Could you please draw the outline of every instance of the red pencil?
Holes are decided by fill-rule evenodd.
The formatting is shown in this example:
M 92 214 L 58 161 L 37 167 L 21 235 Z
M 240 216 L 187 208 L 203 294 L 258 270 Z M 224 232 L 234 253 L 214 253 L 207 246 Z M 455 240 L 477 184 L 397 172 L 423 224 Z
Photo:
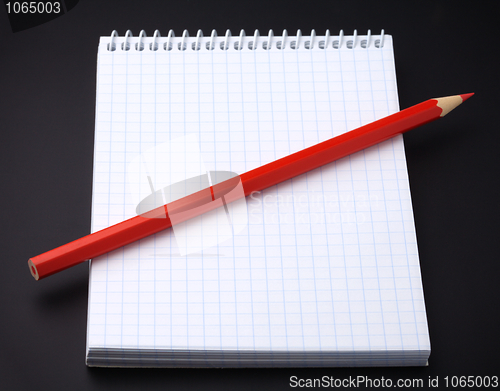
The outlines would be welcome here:
M 274 185 L 369 147 L 444 116 L 472 95 L 472 93 L 441 98 L 431 99 L 366 125 L 277 160 L 201 191 L 94 233 L 32 258 L 28 262 L 31 274 L 38 280 L 90 259 L 91 259 L 173 226 L 168 215 L 179 212 L 185 220 L 219 207 L 213 200 L 217 197 L 225 197 L 225 202 L 233 202 L 236 198 L 230 199 L 231 190 L 241 181 L 246 196 Z

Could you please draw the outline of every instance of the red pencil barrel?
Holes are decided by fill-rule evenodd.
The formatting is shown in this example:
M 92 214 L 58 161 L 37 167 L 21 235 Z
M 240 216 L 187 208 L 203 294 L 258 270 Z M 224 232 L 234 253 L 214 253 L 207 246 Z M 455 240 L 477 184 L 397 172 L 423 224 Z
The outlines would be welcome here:
M 34 257 L 28 261 L 31 273 L 37 280 L 51 275 L 85 261 L 99 256 L 161 231 L 171 227 L 172 223 L 169 216 L 175 215 L 177 223 L 184 221 L 217 208 L 219 204 L 212 201 L 212 196 L 219 198 L 223 196 L 226 204 L 244 196 L 231 191 L 240 181 L 240 177 L 236 177 L 210 187 L 210 191 L 204 190 L 197 192 L 175 201 L 119 223 Z
M 240 175 L 245 197 L 256 191 L 260 191 L 361 150 L 434 120 L 440 117 L 442 109 L 437 106 L 438 100 L 432 99 L 407 109 L 300 151 Z M 190 211 L 196 209 L 199 214 L 214 209 L 214 204 L 206 201 L 206 192 L 202 191 L 155 209 L 147 213 L 127 220 L 32 258 L 28 262 L 32 275 L 38 280 L 85 261 L 96 257 L 163 230 L 172 226 L 168 213 L 183 213 L 186 219 L 192 217 Z M 233 178 L 212 187 L 209 199 L 227 193 L 238 179 Z M 236 199 L 226 199 L 227 203 Z
M 33 276 L 37 280 L 51 275 L 85 261 L 109 252 L 143 238 L 170 227 L 171 223 L 169 217 L 159 218 L 149 218 L 141 216 L 137 216 L 76 240 L 54 249 L 34 257 L 29 260 L 30 271 Z

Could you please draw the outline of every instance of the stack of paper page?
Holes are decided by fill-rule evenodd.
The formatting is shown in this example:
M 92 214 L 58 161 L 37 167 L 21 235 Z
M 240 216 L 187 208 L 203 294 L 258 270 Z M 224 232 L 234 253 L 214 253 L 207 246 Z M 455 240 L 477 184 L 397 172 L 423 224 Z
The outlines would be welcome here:
M 216 214 L 189 227 L 176 226 L 91 261 L 87 353 L 88 366 L 228 367 L 263 366 L 355 366 L 426 365 L 430 349 L 411 200 L 402 135 L 247 197 L 237 214 Z M 136 215 L 144 198 L 193 176 L 224 171 L 240 174 L 399 110 L 391 35 L 368 35 L 304 36 L 240 35 L 181 37 L 110 36 L 101 38 L 98 56 L 92 231 L 96 231 Z

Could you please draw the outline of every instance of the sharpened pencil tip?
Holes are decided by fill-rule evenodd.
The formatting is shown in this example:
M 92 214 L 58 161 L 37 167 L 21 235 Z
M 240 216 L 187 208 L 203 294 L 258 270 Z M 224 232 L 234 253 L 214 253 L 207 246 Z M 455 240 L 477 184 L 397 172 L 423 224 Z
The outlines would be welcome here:
M 451 111 L 462 103 L 471 96 L 474 94 L 464 94 L 462 95 L 456 95 L 445 97 L 440 98 L 436 98 L 437 102 L 437 106 L 441 108 L 442 112 L 439 117 L 443 117 Z
M 460 95 L 462 99 L 463 103 L 464 102 L 468 99 L 473 95 L 475 94 L 473 93 L 470 93 L 466 94 L 462 94 Z

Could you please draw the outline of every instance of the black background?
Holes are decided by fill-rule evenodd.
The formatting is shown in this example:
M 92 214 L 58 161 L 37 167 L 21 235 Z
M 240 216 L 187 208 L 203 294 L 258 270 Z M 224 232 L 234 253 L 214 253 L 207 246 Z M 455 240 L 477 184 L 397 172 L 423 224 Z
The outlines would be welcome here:
M 499 375 L 499 314 L 500 130 L 498 124 L 498 82 L 499 12 L 498 2 L 388 1 L 217 1 L 213 0 L 127 1 L 81 0 L 70 12 L 42 25 L 13 33 L 6 12 L 0 10 L 0 155 L 1 162 L 0 309 L 0 389 L 5 390 L 125 390 L 146 389 L 169 390 L 274 390 L 289 389 L 290 375 L 306 378 L 329 376 L 340 378 L 360 375 L 375 378 L 420 378 L 439 377 L 440 388 L 444 388 L 444 376 Z M 136 37 L 143 28 L 150 37 L 158 28 L 164 36 L 172 28 L 178 36 L 187 28 L 192 36 L 201 28 L 206 36 L 214 27 L 221 36 L 229 28 L 235 36 L 242 28 L 250 35 L 257 27 L 264 35 L 271 28 L 279 35 L 285 27 L 293 36 L 299 27 L 307 36 L 313 27 L 320 36 L 329 28 L 332 34 L 372 31 L 376 35 L 383 29 L 393 36 L 400 103 L 402 109 L 430 98 L 472 92 L 477 94 L 445 118 L 404 135 L 432 350 L 428 367 L 411 368 L 223 369 L 124 369 L 86 368 L 85 364 L 88 264 L 83 264 L 37 283 L 29 273 L 27 259 L 89 233 L 91 196 L 97 46 L 99 38 L 116 29 L 121 36 L 130 28 Z

